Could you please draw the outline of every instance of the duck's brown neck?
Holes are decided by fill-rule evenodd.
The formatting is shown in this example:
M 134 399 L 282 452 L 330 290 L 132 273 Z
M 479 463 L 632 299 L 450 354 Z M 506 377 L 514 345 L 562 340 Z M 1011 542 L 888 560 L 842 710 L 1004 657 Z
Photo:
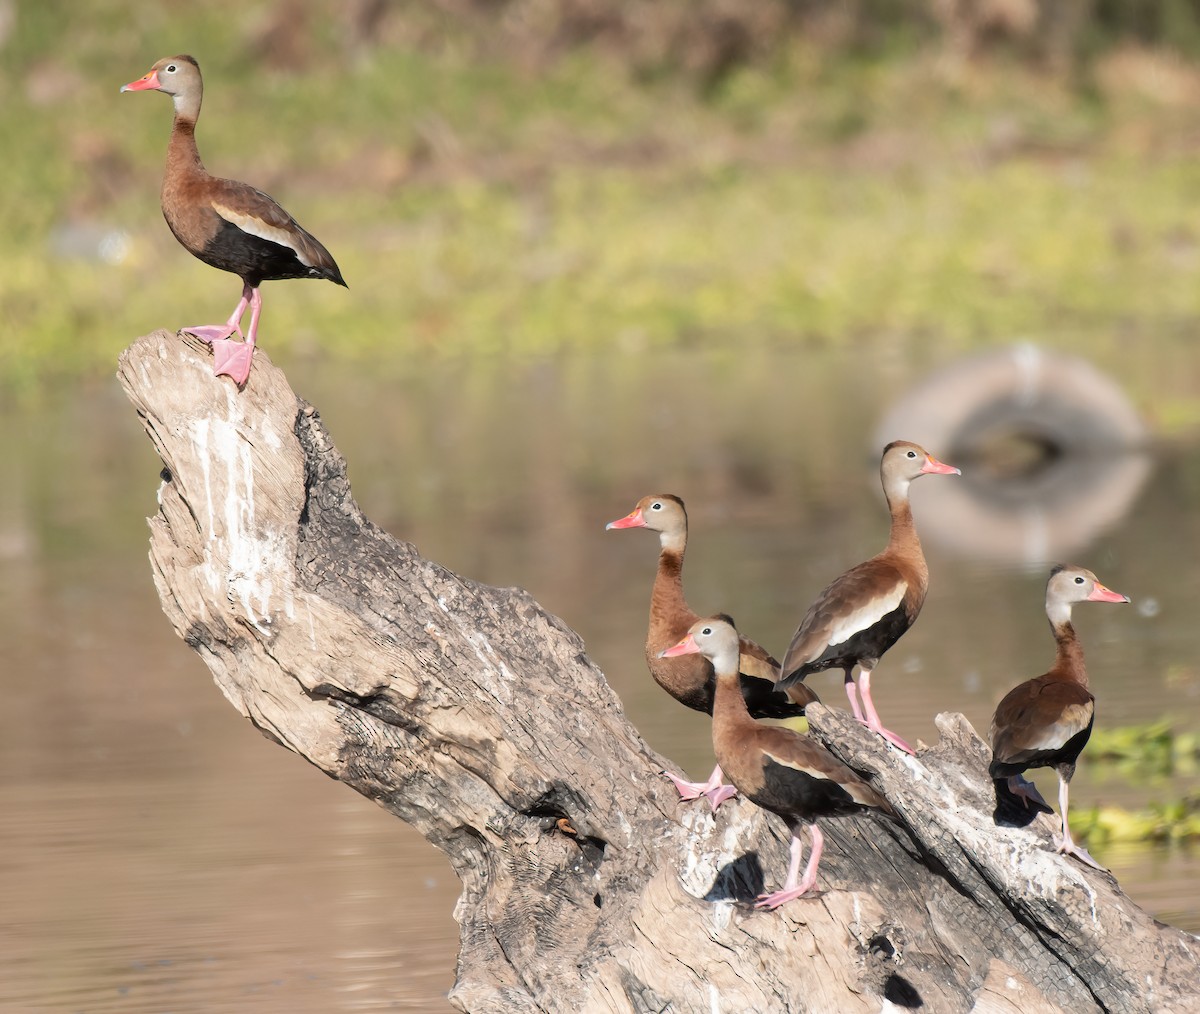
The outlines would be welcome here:
M 746 730 L 755 729 L 758 725 L 750 714 L 740 687 L 740 679 L 738 673 L 724 676 L 717 674 L 713 709 L 714 735 L 723 738 L 737 740 Z
M 1057 648 L 1054 666 L 1047 675 L 1054 679 L 1072 682 L 1088 688 L 1088 679 L 1082 646 L 1069 618 L 1056 621 L 1051 620 L 1051 625 Z
M 682 583 L 682 574 L 684 551 L 682 546 L 665 546 L 661 549 L 655 580 L 653 586 L 651 607 L 652 611 L 661 615 L 671 615 L 683 611 L 689 611 L 684 598 Z
M 901 555 L 923 564 L 923 552 L 914 521 L 909 498 L 909 485 L 906 481 L 890 486 L 885 485 L 884 490 L 891 518 L 891 525 L 887 553 L 895 555 Z
M 166 171 L 164 178 L 164 187 L 168 179 L 207 175 L 206 171 L 199 154 L 195 138 L 196 119 L 186 115 L 177 113 L 175 117 L 168 147 Z

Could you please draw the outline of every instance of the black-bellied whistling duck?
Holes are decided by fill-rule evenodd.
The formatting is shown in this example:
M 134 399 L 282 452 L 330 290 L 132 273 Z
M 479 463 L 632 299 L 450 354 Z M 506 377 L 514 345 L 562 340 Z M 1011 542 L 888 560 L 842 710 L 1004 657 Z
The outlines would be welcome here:
M 683 501 L 675 495 L 665 494 L 642 497 L 630 514 L 607 525 L 606 529 L 645 528 L 659 533 L 661 550 L 652 595 L 645 655 L 652 678 L 674 698 L 692 709 L 712 714 L 715 682 L 711 663 L 701 655 L 677 658 L 663 658 L 661 652 L 677 643 L 699 617 L 685 601 L 681 577 L 687 538 L 687 515 Z M 740 667 L 742 692 L 752 716 L 780 718 L 802 715 L 806 705 L 817 699 L 811 689 L 801 683 L 784 692 L 773 688 L 779 674 L 779 663 L 766 650 L 747 638 L 740 638 Z M 706 783 L 689 782 L 667 772 L 685 800 L 705 796 L 714 810 L 735 791 L 723 783 L 719 764 Z
M 1094 695 L 1090 692 L 1082 648 L 1071 621 L 1072 604 L 1083 601 L 1128 603 L 1131 599 L 1102 585 L 1091 571 L 1079 567 L 1059 565 L 1051 573 L 1046 590 L 1046 611 L 1057 646 L 1055 663 L 1047 673 L 1018 685 L 1002 699 L 994 715 L 989 736 L 994 750 L 988 773 L 996 781 L 1007 779 L 1009 790 L 1016 796 L 1050 810 L 1034 785 L 1021 776 L 1027 768 L 1054 767 L 1058 776 L 1062 835 L 1056 843 L 1057 852 L 1073 855 L 1092 867 L 1103 869 L 1084 848 L 1073 843 L 1068 822 L 1068 788 L 1079 756 L 1091 735 L 1094 718 Z
M 885 798 L 817 743 L 791 729 L 760 724 L 752 719 L 738 685 L 739 637 L 730 617 L 719 616 L 695 622 L 682 640 L 662 653 L 667 658 L 699 654 L 709 660 L 715 670 L 716 690 L 713 711 L 713 745 L 717 760 L 738 791 L 757 805 L 782 817 L 791 832 L 790 863 L 785 885 L 781 890 L 759 896 L 756 907 L 773 909 L 814 889 L 824 838 L 815 820 L 822 817 L 849 815 L 873 808 L 895 817 L 895 813 Z M 798 875 L 803 855 L 801 828 L 810 825 L 811 853 L 802 878 Z
M 250 372 L 261 307 L 260 284 L 266 280 L 297 278 L 322 278 L 346 286 L 339 269 L 329 252 L 269 196 L 244 183 L 209 176 L 199 156 L 194 133 L 201 105 L 203 86 L 199 67 L 192 56 L 183 55 L 160 59 L 144 77 L 123 86 L 120 91 L 159 90 L 173 97 L 174 117 L 161 193 L 162 212 L 172 232 L 183 247 L 207 264 L 239 275 L 243 281 L 242 297 L 225 325 L 206 325 L 182 329 L 213 345 L 215 375 L 230 375 L 239 386 L 244 385 Z M 231 334 L 241 335 L 240 322 L 248 305 L 252 315 L 244 343 L 231 340 Z
M 832 668 L 842 668 L 848 697 L 854 716 L 902 750 L 912 754 L 912 748 L 901 738 L 882 726 L 871 697 L 870 678 L 881 656 L 913 625 L 921 609 L 928 585 L 928 570 L 913 519 L 909 498 L 910 481 L 924 474 L 961 474 L 959 469 L 936 460 L 920 446 L 907 441 L 895 441 L 885 446 L 881 461 L 881 479 L 891 518 L 890 540 L 882 553 L 844 573 L 823 590 L 804 616 L 785 655 L 777 688 L 787 689 L 804 680 L 808 674 Z M 856 664 L 862 668 L 859 682 L 863 702 L 860 709 L 853 673 Z

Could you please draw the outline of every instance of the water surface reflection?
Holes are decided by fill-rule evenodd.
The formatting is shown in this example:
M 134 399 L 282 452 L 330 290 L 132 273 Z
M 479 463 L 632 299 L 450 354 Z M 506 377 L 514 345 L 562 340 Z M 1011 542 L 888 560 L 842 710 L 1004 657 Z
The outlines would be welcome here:
M 0 886 L 7 916 L 0 925 L 0 1007 L 73 1010 L 245 1009 L 256 1004 L 287 1010 L 442 1009 L 454 966 L 457 882 L 440 856 L 404 825 L 259 736 L 223 700 L 200 661 L 169 632 L 150 583 L 144 517 L 153 511 L 159 464 L 114 384 L 103 384 L 1 423 L 30 437 L 13 450 L 0 496 L 0 674 L 7 707 L 0 714 Z M 785 646 L 802 609 L 828 579 L 882 545 L 887 535 L 873 434 L 887 404 L 917 379 L 904 364 L 830 353 L 670 354 L 483 366 L 447 363 L 392 377 L 290 363 L 293 385 L 318 406 L 349 463 L 356 496 L 370 517 L 455 571 L 496 584 L 523 586 L 580 632 L 649 742 L 695 775 L 713 766 L 706 719 L 676 705 L 649 680 L 640 654 L 657 541 L 606 536 L 602 526 L 649 490 L 673 490 L 688 500 L 692 534 L 685 581 L 695 608 L 729 610 L 749 635 L 777 652 Z M 1200 631 L 1194 621 L 1200 573 L 1179 551 L 1200 536 L 1200 447 L 1192 444 L 1159 455 L 1124 521 L 1109 521 L 1073 552 L 1108 584 L 1160 608 L 1078 611 L 1102 726 L 1170 718 L 1176 729 L 1200 728 Z M 921 620 L 878 669 L 878 705 L 904 737 L 932 739 L 935 712 L 961 709 L 979 729 L 1012 683 L 1045 670 L 1053 651 L 1042 608 L 1045 572 L 1003 555 L 965 556 L 933 533 L 949 482 L 913 486 L 917 522 L 926 530 L 932 587 Z M 1130 849 L 1103 854 L 1133 896 L 1165 920 L 1200 931 L 1200 862 L 1187 850 Z M 1198 789 L 1194 775 L 1135 782 L 1083 765 L 1071 789 L 1080 813 L 1095 801 L 1137 807 Z M 835 702 L 836 674 L 813 683 Z

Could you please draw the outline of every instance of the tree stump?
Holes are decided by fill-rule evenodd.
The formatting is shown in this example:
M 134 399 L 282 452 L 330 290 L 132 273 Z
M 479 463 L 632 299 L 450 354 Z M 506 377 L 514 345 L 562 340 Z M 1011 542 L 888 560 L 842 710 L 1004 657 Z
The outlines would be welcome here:
M 899 1008 L 939 1012 L 1182 1011 L 1200 1009 L 1200 941 L 1149 917 L 1122 894 L 1114 878 L 1054 854 L 1049 839 L 1055 823 L 1043 815 L 1024 827 L 997 826 L 985 746 L 960 714 L 939 715 L 940 742 L 911 759 L 891 749 L 839 710 L 811 708 L 812 733 L 887 796 L 904 820 L 901 826 L 869 815 L 823 822 L 828 841 L 817 898 L 790 903 L 774 914 L 752 909 L 755 894 L 783 883 L 788 837 L 781 821 L 736 798 L 713 815 L 703 803 L 681 803 L 661 770 L 669 764 L 645 745 L 577 635 L 519 589 L 490 587 L 451 573 L 365 519 L 351 496 L 344 463 L 314 409 L 298 398 L 261 349 L 245 390 L 213 375 L 210 350 L 195 339 L 160 331 L 137 340 L 120 357 L 119 378 L 164 464 L 157 515 L 149 519 L 152 571 L 164 610 L 180 636 L 202 657 L 229 701 L 263 733 L 413 825 L 448 857 L 464 889 L 456 910 L 462 941 L 451 1002 L 464 1011 L 872 1012 Z

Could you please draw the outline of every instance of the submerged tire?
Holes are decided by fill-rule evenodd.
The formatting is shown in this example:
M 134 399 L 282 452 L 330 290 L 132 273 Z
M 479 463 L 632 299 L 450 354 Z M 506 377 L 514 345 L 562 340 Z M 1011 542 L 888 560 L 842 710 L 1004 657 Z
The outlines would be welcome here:
M 962 554 L 1007 563 L 1041 564 L 1078 553 L 1127 514 L 1150 472 L 1147 429 L 1120 387 L 1085 360 L 1024 345 L 980 354 L 939 370 L 911 389 L 892 407 L 877 430 L 875 447 L 897 438 L 917 440 L 937 456 L 962 468 L 962 478 L 922 505 L 922 534 Z

